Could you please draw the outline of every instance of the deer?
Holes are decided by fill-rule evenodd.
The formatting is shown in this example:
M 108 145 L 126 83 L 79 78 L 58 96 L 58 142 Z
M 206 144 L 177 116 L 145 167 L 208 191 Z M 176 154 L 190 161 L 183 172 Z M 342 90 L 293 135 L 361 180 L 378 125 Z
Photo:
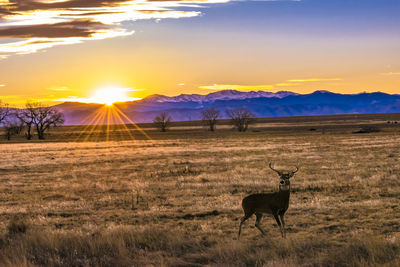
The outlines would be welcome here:
M 262 218 L 264 214 L 272 214 L 276 221 L 279 227 L 282 237 L 286 238 L 284 215 L 287 210 L 289 206 L 290 190 L 290 180 L 299 169 L 296 165 L 296 170 L 287 172 L 285 172 L 274 169 L 272 163 L 269 163 L 269 167 L 279 175 L 280 179 L 279 188 L 279 192 L 268 193 L 264 193 L 252 194 L 245 197 L 242 201 L 242 207 L 244 212 L 244 216 L 241 219 L 239 227 L 238 238 L 239 239 L 241 234 L 242 224 L 247 220 L 254 214 L 256 215 L 255 227 L 260 231 L 262 235 L 265 235 L 265 231 L 260 224 Z

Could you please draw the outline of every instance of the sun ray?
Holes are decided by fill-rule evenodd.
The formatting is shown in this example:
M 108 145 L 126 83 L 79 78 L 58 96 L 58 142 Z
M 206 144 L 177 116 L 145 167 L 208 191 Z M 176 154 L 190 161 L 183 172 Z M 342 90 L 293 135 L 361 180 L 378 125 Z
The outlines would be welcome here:
M 109 107 L 107 107 L 107 122 L 106 126 L 107 125 L 106 135 L 106 139 L 107 143 L 109 141 L 110 129 L 110 118 L 111 116 Z
M 103 140 L 107 142 L 114 140 L 120 141 L 125 139 L 124 132 L 128 135 L 131 140 L 135 140 L 136 139 L 132 128 L 128 127 L 128 123 L 129 124 L 133 125 L 134 129 L 138 130 L 146 139 L 152 141 L 152 138 L 142 129 L 123 112 L 115 105 L 103 105 L 96 110 L 82 121 L 87 121 L 86 125 L 83 130 L 80 131 L 78 135 L 75 139 L 77 142 L 84 135 L 83 141 L 90 141 L 88 140 L 98 141 Z
M 85 142 L 90 141 L 90 139 L 98 124 L 98 123 L 101 119 L 101 117 L 99 117 L 95 123 L 91 125 L 91 126 L 88 132 L 86 132 L 86 134 L 83 140 Z
M 103 112 L 101 112 L 99 118 L 90 126 L 92 126 L 90 131 L 89 132 L 86 136 L 84 140 L 84 141 L 88 141 L 94 131 L 99 123 L 103 118 L 105 113 Z
M 92 126 L 93 126 L 93 123 L 98 120 L 99 117 L 103 114 L 104 106 L 101 107 L 95 111 L 90 115 L 87 118 L 89 121 L 90 116 L 94 115 L 91 120 L 87 124 L 77 137 L 75 140 L 76 141 L 78 141 L 81 136 Z M 85 121 L 86 119 L 86 118 L 84 119 Z
M 135 140 L 135 138 L 132 132 L 132 131 L 121 117 L 114 109 L 115 115 L 121 123 L 125 130 L 131 138 L 133 140 Z
M 98 122 L 94 129 L 93 134 L 93 141 L 95 142 L 99 142 L 97 141 L 101 140 L 102 130 L 104 122 L 103 122 L 102 118 L 104 117 L 104 112 L 101 119 L 100 117 L 99 124 Z
M 104 141 L 106 140 L 104 138 L 106 134 L 107 116 L 107 109 L 105 106 L 105 111 L 103 113 L 100 124 L 99 123 L 101 130 L 101 135 L 99 135 L 99 140 L 101 136 L 101 140 Z
M 103 110 L 104 109 L 104 105 L 102 105 L 94 111 L 83 119 L 80 123 L 83 125 L 89 124 L 93 123 L 93 116 L 91 115 L 96 114 L 97 114 Z
M 135 139 L 133 135 L 124 121 L 118 113 L 118 111 L 117 113 L 115 109 L 116 108 L 112 109 L 113 113 L 117 119 L 118 119 L 120 123 L 125 129 L 127 133 L 128 133 L 132 140 L 136 140 Z
M 114 106 L 115 110 L 121 115 L 129 122 L 141 133 L 145 136 L 148 140 L 153 141 L 149 135 L 134 122 L 125 114 L 121 111 L 118 107 Z

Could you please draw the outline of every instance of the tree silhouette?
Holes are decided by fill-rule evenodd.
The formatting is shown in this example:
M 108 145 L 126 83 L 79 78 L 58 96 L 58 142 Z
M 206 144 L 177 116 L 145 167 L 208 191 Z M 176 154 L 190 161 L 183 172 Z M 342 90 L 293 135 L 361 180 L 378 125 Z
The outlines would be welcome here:
M 2 124 L 9 114 L 10 110 L 8 104 L 2 102 L 2 100 L 0 100 L 0 124 Z
M 202 111 L 202 120 L 205 124 L 209 126 L 210 131 L 215 131 L 217 120 L 220 116 L 220 111 L 214 108 L 209 108 Z
M 231 124 L 236 127 L 239 132 L 245 132 L 248 128 L 249 124 L 250 124 L 254 122 L 255 115 L 251 113 L 248 109 L 244 108 L 236 108 L 238 109 L 229 110 L 228 109 L 226 113 L 231 120 Z
M 24 123 L 20 120 L 18 118 L 16 114 L 18 113 L 16 112 L 10 112 L 7 117 L 3 122 L 4 128 L 6 135 L 7 140 L 11 140 L 11 137 L 14 135 L 20 135 L 24 127 Z
M 164 112 L 159 115 L 155 117 L 153 121 L 156 127 L 160 129 L 160 131 L 165 132 L 166 132 L 169 127 L 170 124 L 172 120 L 171 116 L 170 116 L 165 112 Z
M 26 105 L 26 109 L 29 113 L 29 117 L 32 118 L 33 124 L 35 128 L 38 135 L 38 139 L 42 140 L 45 139 L 45 132 L 50 129 L 51 126 L 55 127 L 63 125 L 65 121 L 63 114 L 53 107 L 48 106 L 44 106 L 44 105 L 38 102 L 28 102 Z
M 32 128 L 34 121 L 33 114 L 27 107 L 26 109 L 20 110 L 16 113 L 17 118 L 26 126 L 26 135 L 27 140 L 31 140 L 32 138 Z

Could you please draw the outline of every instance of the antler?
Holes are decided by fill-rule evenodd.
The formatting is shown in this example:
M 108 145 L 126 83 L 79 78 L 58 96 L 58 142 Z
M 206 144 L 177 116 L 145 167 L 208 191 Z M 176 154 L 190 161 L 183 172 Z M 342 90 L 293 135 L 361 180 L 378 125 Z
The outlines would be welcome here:
M 293 174 L 299 171 L 299 168 L 296 164 L 295 168 L 296 166 L 296 170 L 292 172 Z
M 273 168 L 272 163 L 271 161 L 269 164 L 269 166 L 272 170 L 276 172 L 277 172 L 280 176 L 281 172 Z

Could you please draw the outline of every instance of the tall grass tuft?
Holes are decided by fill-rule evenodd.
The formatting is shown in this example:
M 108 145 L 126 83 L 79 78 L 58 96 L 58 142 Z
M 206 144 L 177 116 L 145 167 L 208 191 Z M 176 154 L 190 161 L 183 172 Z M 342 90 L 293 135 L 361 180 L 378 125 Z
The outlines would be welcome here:
M 8 234 L 10 237 L 19 234 L 25 234 L 28 229 L 28 224 L 24 219 L 16 217 L 13 217 L 8 224 L 7 227 Z
M 22 237 L 12 240 L 7 246 L 3 246 L 0 252 L 0 262 L 14 263 L 23 261 L 36 266 L 131 266 L 133 265 L 138 266 L 152 264 L 159 265 L 170 257 L 174 258 L 178 258 L 189 251 L 200 250 L 200 243 L 191 238 L 185 237 L 182 233 L 172 232 L 165 229 L 152 229 L 138 230 L 131 227 L 121 227 L 115 229 L 87 234 L 80 234 L 76 232 L 53 233 L 49 232 L 39 232 L 31 231 Z

